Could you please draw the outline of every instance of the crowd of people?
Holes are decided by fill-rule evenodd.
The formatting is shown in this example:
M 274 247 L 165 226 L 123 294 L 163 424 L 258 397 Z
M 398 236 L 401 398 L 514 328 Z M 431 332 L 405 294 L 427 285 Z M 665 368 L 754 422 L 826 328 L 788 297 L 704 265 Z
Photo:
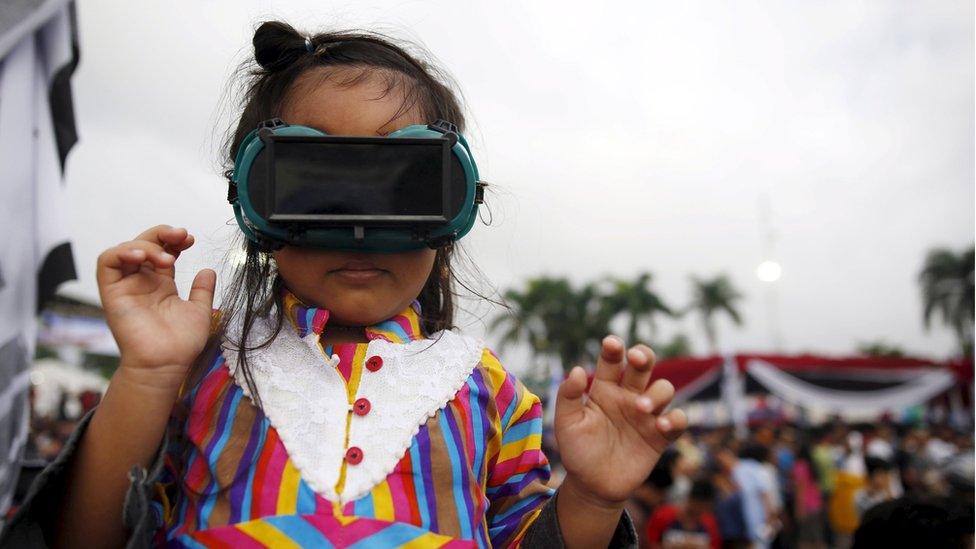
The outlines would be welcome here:
M 955 429 L 947 425 L 899 424 L 884 418 L 877 423 L 850 425 L 837 418 L 823 425 L 802 427 L 779 421 L 757 422 L 744 434 L 730 427 L 692 428 L 667 450 L 647 479 L 628 502 L 627 509 L 638 530 L 642 548 L 796 548 L 800 549 L 866 547 L 882 545 L 911 546 L 914 538 L 932 547 L 973 547 L 974 441 L 972 429 Z M 80 410 L 72 409 L 64 398 L 54 417 L 34 416 L 19 491 L 21 497 L 35 474 L 56 457 L 80 416 L 98 403 L 99 394 L 89 392 L 79 396 Z M 546 449 L 555 465 L 558 461 L 558 450 Z
M 669 449 L 627 506 L 640 533 L 642 546 L 650 548 L 790 547 L 805 548 L 838 547 L 869 547 L 895 539 L 901 547 L 913 536 L 923 535 L 929 547 L 971 547 L 973 527 L 973 432 L 942 426 L 899 425 L 889 421 L 866 425 L 849 425 L 838 419 L 821 426 L 799 428 L 795 425 L 764 423 L 752 426 L 747 433 L 736 433 L 732 428 L 692 429 Z

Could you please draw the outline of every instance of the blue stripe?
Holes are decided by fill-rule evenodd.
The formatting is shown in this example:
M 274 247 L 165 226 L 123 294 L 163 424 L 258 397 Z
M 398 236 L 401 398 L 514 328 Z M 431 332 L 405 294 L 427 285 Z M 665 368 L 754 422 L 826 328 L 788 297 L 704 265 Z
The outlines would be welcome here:
M 396 523 L 367 537 L 362 539 L 356 543 L 348 546 L 348 549 L 369 549 L 381 547 L 397 547 L 415 539 L 426 532 L 411 525 L 407 525 L 403 523 Z
M 494 516 L 494 522 L 503 521 L 509 517 L 527 507 L 534 506 L 540 498 L 540 495 L 536 494 L 527 497 L 524 499 L 519 501 L 511 507 L 503 512 Z M 523 513 L 519 513 L 520 516 Z
M 430 527 L 430 520 L 426 498 L 426 493 L 423 476 L 423 469 L 421 465 L 421 458 L 419 453 L 418 438 L 415 436 L 410 448 L 411 462 L 415 473 L 414 484 L 415 493 L 418 503 L 418 507 L 421 517 L 421 526 L 426 527 Z M 424 425 L 422 429 L 427 428 Z
M 520 483 L 527 473 L 519 473 L 511 476 L 507 478 L 504 484 L 498 486 L 486 488 L 489 495 L 493 495 L 500 491 L 504 489 L 508 489 L 513 483 Z
M 247 481 L 240 510 L 240 522 L 251 520 L 251 508 L 253 493 L 253 488 L 254 476 L 256 472 L 256 464 L 264 447 L 269 426 L 269 420 L 262 415 L 259 439 L 254 452 L 254 458 L 247 472 Z
M 521 399 L 521 395 L 519 393 L 519 389 L 516 385 L 513 389 L 515 393 L 501 420 L 501 427 L 503 430 L 507 430 L 511 417 Z M 505 382 L 512 383 L 506 372 L 506 378 Z
M 236 412 L 242 396 L 244 392 L 239 390 L 235 392 L 228 411 L 225 422 L 221 425 L 222 431 L 221 435 L 208 458 L 211 471 L 216 471 L 217 462 L 226 444 L 232 430 L 232 425 L 236 416 Z M 206 525 L 209 521 L 209 516 L 215 504 L 219 491 L 215 491 L 211 497 L 209 497 L 200 510 L 200 525 Z
M 372 492 L 354 502 L 354 515 L 370 518 L 375 518 L 373 499 Z
M 296 514 L 314 514 L 316 510 L 316 501 L 314 492 L 310 488 L 304 480 L 301 480 L 299 486 L 299 490 L 296 507 Z
M 323 534 L 316 528 L 301 517 L 296 515 L 286 515 L 266 518 L 265 520 L 284 534 L 301 547 L 332 548 L 333 546 Z
M 438 415 L 441 426 L 442 435 L 445 442 L 447 455 L 450 457 L 454 489 L 452 490 L 458 514 L 458 521 L 461 528 L 461 537 L 470 539 L 472 535 L 470 528 L 470 521 L 466 504 L 463 493 L 466 487 L 462 483 L 461 465 L 459 459 L 459 451 L 454 439 L 454 435 L 446 417 L 451 412 L 443 410 Z
M 392 332 L 395 338 L 399 338 L 399 341 L 394 341 L 394 343 L 401 343 L 409 340 L 410 339 L 405 329 L 397 322 L 393 320 L 388 320 L 377 324 L 375 329 L 384 332 Z
M 503 444 L 524 439 L 534 434 L 541 433 L 541 418 L 534 418 L 533 420 L 520 422 L 510 426 L 504 431 L 502 439 Z
M 484 448 L 485 440 L 483 427 L 481 403 L 481 389 L 471 375 L 466 382 L 470 389 L 469 394 L 469 408 L 471 411 L 471 419 L 473 434 L 474 450 L 475 448 L 474 456 L 473 471 L 480 475 L 484 459 Z

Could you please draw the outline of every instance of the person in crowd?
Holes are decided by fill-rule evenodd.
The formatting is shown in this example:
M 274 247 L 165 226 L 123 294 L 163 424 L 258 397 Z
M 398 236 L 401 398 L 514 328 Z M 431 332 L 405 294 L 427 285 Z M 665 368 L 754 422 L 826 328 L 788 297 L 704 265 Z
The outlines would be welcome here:
M 735 481 L 732 473 L 736 466 L 738 459 L 735 452 L 727 448 L 722 448 L 716 452 L 715 464 L 711 470 L 711 477 L 716 490 L 716 499 L 714 509 L 714 513 L 720 536 L 726 549 L 741 549 L 748 548 L 750 544 L 744 511 L 743 498 L 742 493 Z
M 853 537 L 852 549 L 866 549 L 904 547 L 951 549 L 971 549 L 974 544 L 974 517 L 972 500 L 964 505 L 945 497 L 923 497 L 911 495 L 878 504 L 866 512 L 860 525 Z
M 809 445 L 804 443 L 800 447 L 793 465 L 791 475 L 793 498 L 793 510 L 796 544 L 798 549 L 817 549 L 825 547 L 824 526 L 822 514 L 823 502 L 822 494 L 819 487 Z
M 633 521 L 636 531 L 644 532 L 650 517 L 657 508 L 667 502 L 667 494 L 673 482 L 670 470 L 670 465 L 663 467 L 660 460 L 643 484 L 634 491 L 625 508 Z M 638 540 L 641 548 L 649 547 L 646 536 L 640 536 Z
M 746 527 L 746 535 L 748 540 L 757 547 L 763 548 L 768 547 L 776 529 L 773 523 L 770 503 L 772 487 L 769 482 L 769 477 L 763 464 L 768 460 L 768 449 L 760 444 L 751 443 L 742 448 L 739 454 L 739 459 L 733 471 L 733 478 L 742 495 L 742 504 Z
M 890 462 L 878 457 L 869 456 L 864 459 L 867 473 L 866 484 L 855 493 L 855 503 L 859 517 L 863 516 L 865 512 L 875 505 L 895 498 L 891 486 L 891 481 L 893 466 Z
M 714 485 L 706 478 L 700 478 L 693 481 L 687 501 L 680 504 L 666 504 L 657 508 L 651 516 L 645 531 L 649 547 L 656 549 L 721 549 L 722 541 L 715 517 L 712 512 L 716 493 Z

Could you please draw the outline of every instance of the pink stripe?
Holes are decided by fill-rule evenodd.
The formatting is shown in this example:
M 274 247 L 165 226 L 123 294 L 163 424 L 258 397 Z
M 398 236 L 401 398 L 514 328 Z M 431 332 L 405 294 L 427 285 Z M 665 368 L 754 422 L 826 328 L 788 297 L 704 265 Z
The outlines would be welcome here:
M 276 514 L 277 510 L 277 502 L 281 485 L 281 480 L 284 468 L 287 461 L 287 454 L 283 446 L 280 442 L 276 445 L 269 461 L 265 476 L 264 486 L 260 487 L 255 487 L 255 489 L 261 488 L 260 506 L 261 510 L 261 515 L 272 514 Z
M 408 499 L 416 496 L 413 494 L 408 494 L 403 484 L 401 473 L 395 470 L 386 479 L 389 487 L 394 509 L 394 519 L 398 521 L 411 522 L 412 520 L 410 503 Z
M 542 410 L 541 405 L 537 404 L 533 404 L 528 411 L 524 412 L 517 422 L 513 423 L 512 426 L 520 424 L 527 421 L 535 419 L 540 418 L 542 414 Z
M 321 334 L 325 325 L 328 320 L 329 316 L 329 311 L 325 309 L 316 309 L 312 322 L 312 331 L 317 334 Z
M 339 356 L 340 361 L 337 367 L 340 373 L 347 384 L 349 383 L 352 375 L 352 367 L 357 345 L 355 344 L 337 344 L 333 346 L 333 352 Z
M 189 423 L 187 433 L 191 439 L 199 440 L 203 439 L 194 435 L 203 435 L 208 427 L 212 426 L 210 420 L 214 409 L 213 405 L 216 397 L 230 376 L 227 367 L 223 365 L 204 379 L 195 398 Z
M 392 523 L 370 519 L 359 518 L 344 527 L 340 526 L 334 517 L 311 517 L 305 516 L 305 518 L 325 535 L 329 541 L 338 546 L 343 547 L 355 543 L 388 527 Z
M 526 472 L 536 467 L 541 463 L 547 463 L 546 459 L 541 450 L 534 449 L 525 451 L 518 456 L 503 462 L 496 463 L 492 471 L 492 477 L 495 479 L 505 479 L 515 474 Z
M 265 549 L 265 545 L 259 542 L 233 526 L 223 527 L 199 531 L 191 535 L 192 538 L 207 547 L 243 549 Z
M 404 316 L 399 316 L 395 318 L 396 323 L 403 329 L 408 338 L 417 337 L 412 326 L 409 318 Z

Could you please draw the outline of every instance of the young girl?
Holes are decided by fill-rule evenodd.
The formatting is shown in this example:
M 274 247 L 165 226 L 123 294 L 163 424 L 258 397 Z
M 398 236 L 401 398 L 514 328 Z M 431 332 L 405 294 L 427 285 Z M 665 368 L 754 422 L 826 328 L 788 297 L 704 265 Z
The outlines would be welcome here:
M 217 274 L 207 269 L 196 274 L 187 301 L 179 298 L 173 277 L 175 260 L 195 242 L 185 229 L 161 225 L 104 252 L 98 259 L 97 278 L 107 320 L 121 350 L 121 363 L 100 406 L 84 420 L 62 454 L 41 477 L 5 533 L 5 544 L 106 547 L 147 545 L 245 547 L 631 546 L 636 538 L 622 507 L 630 494 L 645 479 L 667 445 L 684 431 L 687 419 L 680 410 L 665 412 L 674 390 L 665 380 L 647 387 L 655 355 L 643 344 L 627 349 L 619 338 L 606 337 L 591 386 L 583 369 L 574 367 L 559 390 L 554 426 L 567 476 L 557 491 L 548 487 L 549 465 L 541 450 L 541 404 L 479 342 L 452 332 L 452 241 L 437 248 L 391 253 L 368 253 L 286 245 L 276 250 L 246 240 L 247 256 L 218 314 L 211 314 Z M 246 134 L 272 117 L 335 135 L 384 136 L 405 126 L 447 119 L 463 132 L 464 122 L 458 100 L 429 67 L 396 45 L 374 35 L 330 33 L 305 37 L 283 23 L 261 24 L 254 37 L 256 63 L 241 118 L 228 151 L 231 164 Z

